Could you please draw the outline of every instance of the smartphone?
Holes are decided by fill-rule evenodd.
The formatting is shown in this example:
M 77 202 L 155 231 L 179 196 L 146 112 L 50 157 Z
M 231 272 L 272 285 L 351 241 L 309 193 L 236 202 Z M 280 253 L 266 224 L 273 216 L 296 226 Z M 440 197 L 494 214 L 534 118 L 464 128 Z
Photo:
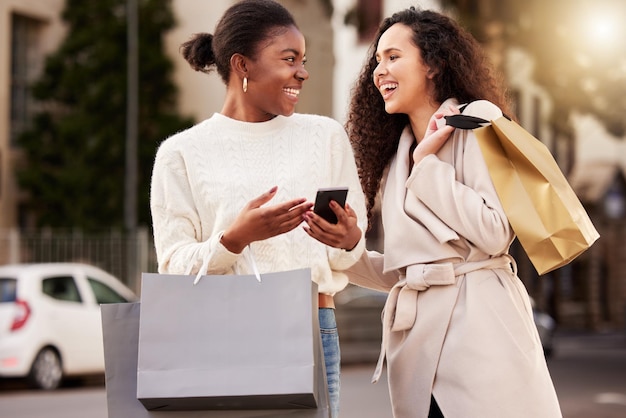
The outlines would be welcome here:
M 348 187 L 332 187 L 328 188 L 322 188 L 318 189 L 313 211 L 330 223 L 336 224 L 338 220 L 335 214 L 329 206 L 330 201 L 333 200 L 337 202 L 341 207 L 345 206 L 348 191 Z

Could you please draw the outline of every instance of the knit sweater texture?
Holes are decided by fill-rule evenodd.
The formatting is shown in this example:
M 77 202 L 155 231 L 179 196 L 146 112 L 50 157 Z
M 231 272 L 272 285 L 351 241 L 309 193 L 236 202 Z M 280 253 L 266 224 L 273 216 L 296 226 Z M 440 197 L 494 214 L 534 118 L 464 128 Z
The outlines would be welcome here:
M 153 170 L 151 189 L 151 210 L 159 273 L 196 274 L 204 264 L 208 274 L 252 274 L 251 256 L 261 273 L 306 268 L 311 268 L 312 280 L 316 282 L 320 293 L 335 294 L 347 285 L 348 280 L 343 272 L 357 261 L 365 249 L 364 233 L 355 248 L 350 251 L 329 247 L 308 236 L 301 225 L 290 232 L 252 243 L 240 254 L 232 253 L 220 243 L 221 236 L 248 202 L 276 186 L 278 190 L 267 206 L 298 198 L 305 198 L 313 203 L 318 187 L 348 186 L 349 190 L 347 201 L 357 214 L 360 229 L 365 232 L 367 219 L 365 205 L 351 146 L 343 127 L 333 119 L 317 115 L 294 114 L 288 117 L 278 116 L 267 122 L 253 123 L 238 121 L 215 112 L 212 117 L 165 140 L 158 149 Z

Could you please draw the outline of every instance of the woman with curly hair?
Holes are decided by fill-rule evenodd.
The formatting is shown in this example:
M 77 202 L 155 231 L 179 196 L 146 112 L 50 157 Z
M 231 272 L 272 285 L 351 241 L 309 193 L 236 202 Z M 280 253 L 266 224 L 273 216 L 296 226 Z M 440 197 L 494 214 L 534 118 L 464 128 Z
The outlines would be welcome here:
M 454 21 L 440 13 L 411 7 L 383 20 L 355 87 L 346 128 L 354 149 L 370 217 L 378 194 L 381 198 L 381 214 L 384 233 L 384 255 L 369 250 L 349 272 L 351 282 L 361 286 L 389 292 L 383 315 L 383 339 L 380 359 L 373 380 L 377 381 L 386 356 L 391 403 L 395 418 L 456 417 L 470 418 L 561 417 L 560 409 L 534 322 L 529 297 L 516 272 L 515 262 L 508 252 L 514 235 L 495 190 L 474 134 L 445 125 L 445 116 L 460 112 L 492 121 L 509 112 L 503 88 L 475 39 Z

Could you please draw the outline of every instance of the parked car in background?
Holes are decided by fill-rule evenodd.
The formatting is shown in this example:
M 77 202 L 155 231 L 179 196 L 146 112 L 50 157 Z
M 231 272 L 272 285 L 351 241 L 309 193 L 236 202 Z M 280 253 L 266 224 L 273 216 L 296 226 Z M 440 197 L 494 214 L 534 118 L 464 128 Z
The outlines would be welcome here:
M 544 352 L 547 359 L 554 354 L 554 337 L 556 329 L 556 321 L 549 314 L 538 309 L 534 300 L 531 297 L 531 303 L 533 310 L 534 321 L 537 328 Z
M 65 378 L 100 374 L 104 373 L 104 360 L 100 304 L 136 301 L 138 297 L 117 278 L 97 267 L 80 263 L 40 263 L 36 264 L 17 264 L 0 266 L 0 378 L 26 378 L 33 387 L 49 390 L 57 388 Z
M 382 335 L 381 314 L 387 297 L 387 293 L 371 290 L 353 285 L 349 285 L 346 289 L 340 292 L 335 296 L 336 310 L 336 318 L 340 341 L 342 363 L 362 363 L 377 361 L 381 346 Z M 537 309 L 532 298 L 533 315 L 546 357 L 552 356 L 554 349 L 554 335 L 556 327 L 556 323 L 550 315 Z

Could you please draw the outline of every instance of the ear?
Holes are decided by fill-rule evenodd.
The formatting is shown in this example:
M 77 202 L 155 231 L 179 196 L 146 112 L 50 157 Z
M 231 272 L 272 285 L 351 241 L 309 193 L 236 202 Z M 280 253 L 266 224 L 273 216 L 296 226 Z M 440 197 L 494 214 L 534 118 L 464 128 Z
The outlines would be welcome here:
M 426 75 L 429 80 L 432 80 L 434 78 L 438 71 L 434 70 L 433 69 L 429 67 Z
M 230 61 L 231 70 L 238 75 L 242 79 L 248 75 L 247 58 L 241 54 L 236 53 L 231 56 Z

